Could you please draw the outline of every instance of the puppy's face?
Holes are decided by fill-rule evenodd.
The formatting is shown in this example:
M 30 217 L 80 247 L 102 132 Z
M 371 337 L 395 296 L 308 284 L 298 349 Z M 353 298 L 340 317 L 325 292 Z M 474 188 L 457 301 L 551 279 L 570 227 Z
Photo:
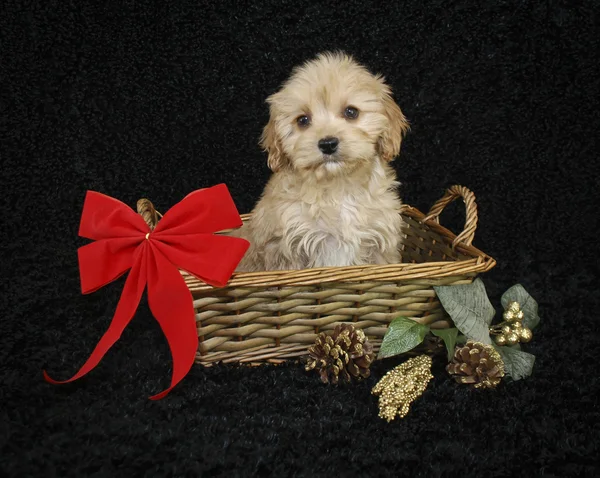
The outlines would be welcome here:
M 398 155 L 402 138 L 408 127 L 406 119 L 392 98 L 390 89 L 379 76 L 375 76 L 343 54 L 322 54 L 295 70 L 291 77 L 278 92 L 268 98 L 270 109 L 270 119 L 263 132 L 261 143 L 269 154 L 269 167 L 274 171 L 286 168 L 318 176 L 344 174 L 368 165 L 378 157 L 385 161 L 391 161 Z

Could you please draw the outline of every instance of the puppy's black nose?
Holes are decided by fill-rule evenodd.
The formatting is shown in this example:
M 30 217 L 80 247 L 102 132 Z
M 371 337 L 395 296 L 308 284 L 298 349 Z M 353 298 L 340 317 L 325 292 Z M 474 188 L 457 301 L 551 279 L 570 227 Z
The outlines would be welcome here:
M 338 138 L 334 137 L 326 137 L 319 140 L 318 145 L 319 149 L 325 154 L 332 154 L 336 152 L 339 142 Z

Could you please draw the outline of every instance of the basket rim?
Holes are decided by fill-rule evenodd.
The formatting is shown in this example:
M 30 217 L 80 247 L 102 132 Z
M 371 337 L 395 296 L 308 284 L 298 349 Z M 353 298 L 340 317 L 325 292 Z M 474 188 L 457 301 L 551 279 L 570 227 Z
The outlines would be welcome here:
M 454 249 L 471 258 L 466 260 L 428 262 L 422 263 L 405 263 L 381 265 L 367 265 L 340 267 L 331 267 L 280 271 L 240 272 L 234 273 L 225 287 L 219 288 L 213 287 L 198 279 L 185 271 L 181 271 L 187 285 L 191 292 L 228 289 L 239 287 L 273 287 L 296 286 L 313 286 L 317 284 L 325 284 L 345 282 L 396 282 L 404 280 L 429 279 L 435 279 L 449 276 L 470 275 L 490 271 L 496 264 L 495 259 L 472 245 L 467 245 L 460 242 L 454 245 Z M 451 246 L 457 235 L 433 220 L 425 220 L 425 215 L 415 207 L 405 204 L 400 208 L 400 213 L 425 224 L 438 234 Z M 252 214 L 244 214 L 240 216 L 245 223 L 251 218 Z

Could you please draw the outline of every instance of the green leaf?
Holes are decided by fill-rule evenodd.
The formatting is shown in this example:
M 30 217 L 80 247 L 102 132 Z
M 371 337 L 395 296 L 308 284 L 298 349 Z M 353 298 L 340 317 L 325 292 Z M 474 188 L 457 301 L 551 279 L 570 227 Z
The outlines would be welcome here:
M 504 347 L 499 347 L 495 347 L 501 356 L 504 363 L 505 373 L 516 381 L 530 376 L 532 372 L 535 359 L 534 355 L 524 352 L 514 348 Z
M 495 311 L 487 296 L 485 288 L 481 279 L 477 278 L 470 284 L 446 286 L 434 286 L 435 291 L 443 307 L 450 316 L 457 328 L 461 332 L 469 339 L 486 344 L 492 343 L 489 333 L 489 327 L 495 314 Z
M 393 320 L 390 324 L 381 345 L 378 356 L 379 359 L 401 354 L 410 351 L 418 345 L 423 342 L 425 336 L 429 331 L 429 326 L 421 324 L 406 317 L 400 317 Z
M 452 361 L 457 340 L 458 332 L 459 332 L 457 328 L 451 328 L 447 329 L 431 329 L 431 333 L 436 336 L 441 338 L 444 342 L 446 346 L 448 353 L 448 361 Z
M 538 304 L 524 288 L 521 284 L 516 284 L 507 290 L 501 297 L 501 304 L 505 310 L 510 302 L 515 301 L 519 303 L 520 307 L 524 314 L 523 325 L 533 330 L 540 323 L 540 318 L 538 314 Z

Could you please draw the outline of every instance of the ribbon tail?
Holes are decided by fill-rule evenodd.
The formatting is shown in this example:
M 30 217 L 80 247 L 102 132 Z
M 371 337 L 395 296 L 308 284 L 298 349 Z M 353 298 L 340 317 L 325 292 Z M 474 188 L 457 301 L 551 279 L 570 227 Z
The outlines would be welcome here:
M 67 380 L 60 381 L 52 379 L 45 370 L 43 372 L 45 380 L 53 384 L 62 384 L 74 381 L 82 377 L 92 370 L 101 360 L 106 353 L 118 339 L 135 314 L 145 287 L 147 270 L 146 262 L 143 252 L 148 245 L 144 245 L 136 251 L 136 256 L 126 281 L 113 318 L 109 327 L 96 346 L 94 350 L 86 362 L 74 376 Z
M 166 396 L 187 374 L 193 365 L 198 347 L 198 340 L 192 296 L 177 268 L 155 247 L 154 243 L 150 241 L 151 254 L 154 259 L 148 262 L 148 303 L 153 315 L 159 323 L 169 345 L 173 361 L 172 378 L 169 388 L 149 398 L 156 401 Z

